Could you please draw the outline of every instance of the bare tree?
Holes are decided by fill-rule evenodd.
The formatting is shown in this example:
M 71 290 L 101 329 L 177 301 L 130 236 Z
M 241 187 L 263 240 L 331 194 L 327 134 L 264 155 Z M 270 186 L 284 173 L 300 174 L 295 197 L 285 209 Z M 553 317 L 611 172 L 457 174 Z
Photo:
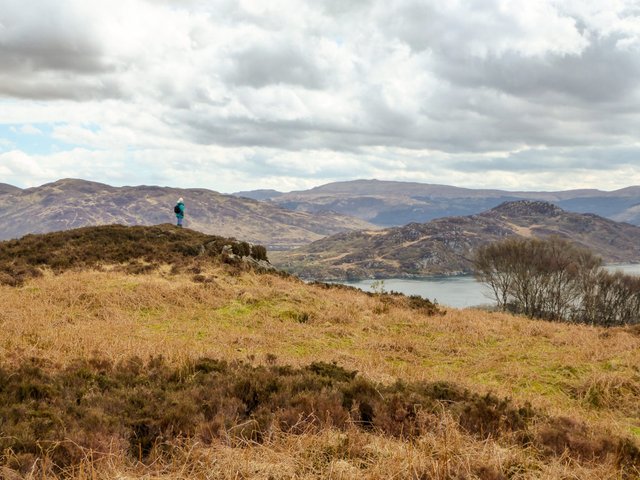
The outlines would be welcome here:
M 610 273 L 602 269 L 602 260 L 588 250 L 559 237 L 551 237 L 544 239 L 531 239 L 513 238 L 483 246 L 476 251 L 474 259 L 475 278 L 489 286 L 499 308 L 524 314 L 536 318 L 582 322 L 608 326 L 640 323 L 640 278 L 626 275 L 620 272 Z
M 497 306 L 504 311 L 506 310 L 510 301 L 510 294 L 515 272 L 515 258 L 511 258 L 517 253 L 517 245 L 514 239 L 508 239 L 503 242 L 488 244 L 482 247 L 476 252 L 474 260 L 474 275 L 477 280 L 488 285 L 493 293 Z
M 627 275 L 620 272 L 610 273 L 603 270 L 591 278 L 583 292 L 580 308 L 574 314 L 574 319 L 582 322 L 607 326 L 611 326 L 640 323 L 640 278 Z

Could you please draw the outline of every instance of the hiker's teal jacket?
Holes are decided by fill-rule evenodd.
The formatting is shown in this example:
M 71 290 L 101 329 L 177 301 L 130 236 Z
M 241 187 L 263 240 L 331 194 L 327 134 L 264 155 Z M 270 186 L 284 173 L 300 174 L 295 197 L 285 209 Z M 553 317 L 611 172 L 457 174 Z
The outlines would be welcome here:
M 185 207 L 184 203 L 181 202 L 177 204 L 180 209 L 180 213 L 176 213 L 176 217 L 180 218 L 184 218 L 184 215 Z

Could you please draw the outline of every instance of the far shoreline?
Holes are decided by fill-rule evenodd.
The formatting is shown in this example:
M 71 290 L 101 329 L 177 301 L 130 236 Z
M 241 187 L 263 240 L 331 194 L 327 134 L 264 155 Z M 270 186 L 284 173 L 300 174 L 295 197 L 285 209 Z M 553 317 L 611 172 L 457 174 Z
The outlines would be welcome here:
M 391 276 L 375 276 L 353 277 L 298 277 L 306 283 L 313 282 L 350 284 L 368 281 L 375 281 L 408 280 L 425 281 L 450 278 L 458 278 L 473 277 L 474 272 L 457 271 L 446 273 L 439 273 L 424 275 L 403 274 Z M 620 263 L 611 263 L 602 265 L 602 267 L 612 272 L 619 270 L 627 274 L 640 276 L 640 262 L 622 262 Z

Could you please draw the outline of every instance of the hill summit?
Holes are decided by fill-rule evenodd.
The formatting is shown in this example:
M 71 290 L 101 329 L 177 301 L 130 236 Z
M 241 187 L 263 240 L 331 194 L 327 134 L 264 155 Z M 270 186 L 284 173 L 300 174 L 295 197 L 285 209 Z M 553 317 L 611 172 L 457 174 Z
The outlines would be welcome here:
M 505 202 L 489 210 L 492 212 L 512 218 L 525 218 L 535 216 L 541 216 L 552 217 L 561 215 L 566 213 L 563 209 L 552 203 L 544 201 L 526 200 L 515 201 Z
M 28 235 L 20 239 L 0 242 L 0 284 L 18 285 L 28 278 L 38 276 L 45 270 L 51 270 L 56 273 L 74 269 L 114 267 L 130 273 L 144 273 L 159 269 L 163 265 L 170 266 L 175 272 L 189 268 L 197 270 L 200 263 L 224 263 L 237 266 L 244 265 L 250 268 L 273 269 L 268 261 L 265 247 L 218 236 L 205 234 L 187 229 L 181 229 L 169 224 L 148 227 L 113 225 L 82 228 L 44 234 Z

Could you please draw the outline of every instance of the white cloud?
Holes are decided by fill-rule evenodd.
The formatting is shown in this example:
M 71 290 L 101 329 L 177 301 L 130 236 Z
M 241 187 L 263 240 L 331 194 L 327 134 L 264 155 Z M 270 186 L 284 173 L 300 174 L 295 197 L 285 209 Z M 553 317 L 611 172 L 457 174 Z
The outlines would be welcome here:
M 638 147 L 633 145 L 640 127 L 640 41 L 640 19 L 636 0 L 447 1 L 443 0 L 336 1 L 178 0 L 6 0 L 0 7 L 0 122 L 31 136 L 42 132 L 41 124 L 50 126 L 52 140 L 70 147 L 47 156 L 31 154 L 28 147 L 4 138 L 0 165 L 17 184 L 25 185 L 69 175 L 107 181 L 206 186 L 225 191 L 249 188 L 300 188 L 325 181 L 370 177 L 456 183 L 463 186 L 546 187 L 598 186 L 597 181 L 617 187 L 640 181 L 632 167 Z M 616 169 L 605 179 L 597 173 L 605 160 Z M 582 154 L 586 160 L 582 166 L 576 160 Z
M 29 124 L 21 125 L 20 132 L 27 135 L 42 135 L 43 132 L 41 130 L 34 126 Z
M 483 58 L 513 52 L 526 56 L 537 56 L 551 53 L 568 54 L 579 54 L 588 42 L 577 29 L 573 18 L 562 15 L 552 4 L 542 1 L 521 2 L 498 0 L 477 0 L 468 2 L 450 1 L 423 2 L 416 0 L 397 0 L 379 5 L 378 12 L 381 24 L 417 50 L 427 50 L 446 53 L 457 52 Z

